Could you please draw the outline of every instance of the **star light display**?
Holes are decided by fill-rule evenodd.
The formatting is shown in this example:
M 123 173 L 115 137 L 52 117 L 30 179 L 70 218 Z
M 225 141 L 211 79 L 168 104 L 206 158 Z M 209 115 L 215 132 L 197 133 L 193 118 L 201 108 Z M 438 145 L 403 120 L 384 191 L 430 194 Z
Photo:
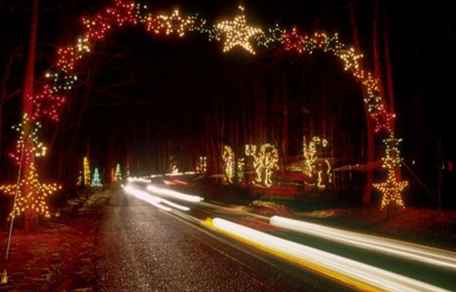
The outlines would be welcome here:
M 234 47 L 239 46 L 243 48 L 254 56 L 255 52 L 250 42 L 250 40 L 256 35 L 264 33 L 260 28 L 253 27 L 247 25 L 247 21 L 244 12 L 244 8 L 241 6 L 239 6 L 240 14 L 235 17 L 234 19 L 229 21 L 227 20 L 219 22 L 215 27 L 219 30 L 225 34 L 225 41 L 224 45 L 223 52 L 227 52 L 234 48 Z
M 374 183 L 373 185 L 376 189 L 382 193 L 382 198 L 380 208 L 383 209 L 388 206 L 394 205 L 401 208 L 405 208 L 402 197 L 401 193 L 408 185 L 408 181 L 401 181 L 397 175 L 395 170 L 389 170 L 386 181 L 381 183 Z
M 146 21 L 146 30 L 153 32 L 158 35 L 163 33 L 166 35 L 176 35 L 179 37 L 183 37 L 187 31 L 191 31 L 195 29 L 195 17 L 189 16 L 181 16 L 180 11 L 176 8 L 170 15 L 164 14 L 159 15 L 155 17 L 149 16 Z
M 362 87 L 364 95 L 363 99 L 370 117 L 374 121 L 376 135 L 394 136 L 394 122 L 395 114 L 388 110 L 380 90 L 378 79 L 370 72 L 364 69 L 363 62 L 363 55 L 358 50 L 341 42 L 337 33 L 316 32 L 310 35 L 303 34 L 295 27 L 289 29 L 276 25 L 270 27 L 264 30 L 247 25 L 244 9 L 240 7 L 240 13 L 232 20 L 226 20 L 212 25 L 204 18 L 196 14 L 188 16 L 182 14 L 178 9 L 168 13 L 153 14 L 146 6 L 130 0 L 117 0 L 92 16 L 82 16 L 82 30 L 72 43 L 64 45 L 58 48 L 56 54 L 56 60 L 52 68 L 46 71 L 43 86 L 34 90 L 35 94 L 29 98 L 33 105 L 33 111 L 30 115 L 32 125 L 45 119 L 54 122 L 58 121 L 67 97 L 69 93 L 79 81 L 78 72 L 82 60 L 93 53 L 96 44 L 102 42 L 112 31 L 129 26 L 143 26 L 145 30 L 159 36 L 168 37 L 183 37 L 189 32 L 198 33 L 206 37 L 210 41 L 224 41 L 223 51 L 227 52 L 238 45 L 255 55 L 254 46 L 265 49 L 282 50 L 290 54 L 309 55 L 319 51 L 332 55 L 339 59 L 344 69 L 358 81 Z M 25 154 L 31 156 L 32 150 L 24 149 Z M 390 179 L 399 179 L 391 176 Z
M 13 208 L 9 215 L 12 218 L 19 216 L 28 210 L 31 210 L 37 214 L 49 218 L 51 215 L 47 202 L 48 197 L 62 188 L 58 183 L 46 184 L 40 183 L 37 171 L 34 163 L 32 162 L 26 169 L 26 173 L 20 180 L 18 184 L 4 185 L 0 185 L 0 191 L 12 196 L 16 196 Z
M 224 163 L 224 182 L 228 184 L 232 184 L 233 182 L 234 175 L 235 169 L 235 156 L 234 152 L 230 146 L 226 145 L 224 145 L 223 150 L 222 159 Z
M 245 155 L 253 157 L 253 166 L 255 170 L 256 175 L 255 179 L 255 183 L 260 184 L 268 188 L 272 186 L 272 176 L 275 171 L 279 170 L 279 164 L 278 166 L 279 158 L 278 151 L 276 147 L 270 144 L 264 144 L 260 146 L 259 151 L 257 151 L 257 145 L 245 145 Z

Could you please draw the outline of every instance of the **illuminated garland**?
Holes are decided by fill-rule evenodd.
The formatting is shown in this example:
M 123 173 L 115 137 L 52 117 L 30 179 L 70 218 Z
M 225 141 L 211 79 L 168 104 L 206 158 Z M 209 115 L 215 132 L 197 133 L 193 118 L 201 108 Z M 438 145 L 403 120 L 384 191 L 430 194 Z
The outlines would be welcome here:
M 261 184 L 267 187 L 272 187 L 272 176 L 275 170 L 279 170 L 279 157 L 278 152 L 276 147 L 270 144 L 262 144 L 257 152 L 257 145 L 245 145 L 245 155 L 253 157 L 253 165 L 256 174 L 255 181 L 257 184 Z
M 28 210 L 33 210 L 36 214 L 45 216 L 47 218 L 51 216 L 47 202 L 47 198 L 57 191 L 61 189 L 60 185 L 55 183 L 47 184 L 40 183 L 37 171 L 34 163 L 32 161 L 28 167 L 27 167 L 25 175 L 23 176 L 18 184 L 6 185 L 0 185 L 0 191 L 12 196 L 16 196 L 15 203 L 9 216 L 12 218 L 19 216 Z
M 24 166 L 33 162 L 34 157 L 44 157 L 47 152 L 47 147 L 43 143 L 39 141 L 38 133 L 42 126 L 40 122 L 35 122 L 33 123 L 26 113 L 25 115 L 24 113 L 21 123 L 17 124 L 12 127 L 13 130 L 18 133 L 18 139 L 16 143 L 14 151 L 9 154 L 10 156 L 17 165 L 21 165 L 21 158 Z M 24 144 L 29 143 L 29 146 Z
M 235 156 L 234 152 L 230 146 L 226 145 L 224 145 L 223 150 L 222 159 L 224 163 L 224 182 L 229 184 L 233 183 L 235 163 Z
M 170 13 L 152 14 L 146 5 L 138 4 L 130 0 L 115 0 L 113 4 L 103 9 L 95 15 L 82 17 L 83 30 L 73 43 L 59 48 L 54 66 L 45 73 L 45 85 L 40 89 L 35 90 L 36 94 L 29 98 L 33 105 L 33 112 L 31 119 L 33 123 L 46 119 L 54 122 L 58 121 L 67 96 L 79 80 L 78 75 L 79 64 L 87 56 L 91 54 L 95 45 L 105 39 L 114 29 L 118 29 L 128 26 L 143 26 L 145 30 L 156 36 L 175 37 L 181 38 L 189 32 L 195 32 L 206 36 L 209 41 L 224 41 L 223 51 L 227 52 L 238 46 L 255 55 L 255 47 L 270 49 L 282 49 L 292 54 L 312 54 L 318 50 L 335 56 L 340 60 L 345 70 L 350 73 L 361 84 L 364 94 L 364 101 L 370 117 L 375 123 L 375 131 L 379 134 L 394 135 L 393 123 L 396 115 L 388 111 L 380 91 L 377 78 L 363 68 L 363 56 L 357 49 L 347 46 L 339 40 L 338 34 L 330 34 L 319 32 L 312 35 L 305 35 L 300 33 L 297 28 L 285 29 L 277 25 L 264 29 L 249 26 L 242 7 L 240 13 L 231 20 L 222 21 L 213 25 L 208 24 L 207 20 L 197 15 L 183 15 L 179 10 L 175 10 Z M 390 175 L 390 179 L 399 179 Z M 385 160 L 390 158 L 385 154 Z

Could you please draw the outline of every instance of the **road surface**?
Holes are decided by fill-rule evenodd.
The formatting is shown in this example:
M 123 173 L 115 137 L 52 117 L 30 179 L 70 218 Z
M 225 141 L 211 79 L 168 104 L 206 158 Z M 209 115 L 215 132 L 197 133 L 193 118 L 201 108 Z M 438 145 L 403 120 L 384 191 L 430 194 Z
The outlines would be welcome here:
M 349 290 L 318 275 L 303 271 L 236 243 L 214 234 L 183 219 L 162 211 L 133 197 L 125 196 L 121 190 L 113 193 L 110 203 L 106 208 L 98 239 L 98 250 L 100 257 L 97 263 L 98 284 L 97 291 L 257 291 L 308 291 Z

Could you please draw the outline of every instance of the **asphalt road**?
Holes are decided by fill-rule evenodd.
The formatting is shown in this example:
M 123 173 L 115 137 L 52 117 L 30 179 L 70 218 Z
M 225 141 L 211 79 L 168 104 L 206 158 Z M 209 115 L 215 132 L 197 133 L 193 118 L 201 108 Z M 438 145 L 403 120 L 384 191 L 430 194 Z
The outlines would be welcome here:
M 113 194 L 110 204 L 106 208 L 98 240 L 99 259 L 97 263 L 98 291 L 265 291 L 330 291 L 347 289 L 326 279 L 285 264 L 213 234 L 189 222 L 128 196 L 119 191 Z

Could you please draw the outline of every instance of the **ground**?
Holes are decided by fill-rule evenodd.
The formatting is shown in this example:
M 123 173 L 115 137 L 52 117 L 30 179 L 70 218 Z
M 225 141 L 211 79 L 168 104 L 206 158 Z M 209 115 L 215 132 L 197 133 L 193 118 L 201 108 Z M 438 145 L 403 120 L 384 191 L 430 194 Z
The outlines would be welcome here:
M 116 188 L 97 192 L 81 199 L 71 200 L 60 212 L 60 217 L 42 223 L 39 229 L 29 235 L 19 229 L 15 231 L 9 263 L 0 260 L 0 268 L 8 267 L 9 284 L 0 286 L 0 291 L 208 291 L 289 291 L 342 289 L 339 285 L 312 274 L 285 264 L 266 255 L 218 236 L 171 213 L 163 212 L 132 197 L 127 196 Z M 239 193 L 239 189 L 218 188 L 218 198 L 212 196 L 205 205 L 192 209 L 189 217 L 201 219 L 218 216 L 319 249 L 413 276 L 447 287 L 454 287 L 452 281 L 454 274 L 447 271 L 439 271 L 412 262 L 383 257 L 309 236 L 286 232 L 268 224 L 263 216 L 280 215 L 370 233 L 454 249 L 456 213 L 411 208 L 388 214 L 375 209 L 349 208 L 317 208 L 308 201 L 271 198 L 259 198 L 246 200 L 233 198 L 230 193 Z M 5 229 L 1 234 L 3 252 L 6 235 Z M 223 207 L 211 207 L 211 202 L 217 201 Z M 187 186 L 189 193 L 196 190 Z M 223 194 L 231 198 L 228 203 Z
M 99 192 L 92 196 L 71 201 L 59 216 L 47 221 L 43 221 L 37 229 L 30 233 L 26 233 L 19 228 L 15 229 L 9 259 L 6 263 L 2 255 L 0 262 L 0 267 L 7 270 L 9 281 L 8 285 L 0 285 L 0 291 L 62 291 L 70 289 L 82 289 L 79 291 L 90 291 L 96 281 L 95 265 L 96 259 L 96 237 L 101 215 L 100 208 L 108 197 L 109 192 Z M 7 231 L 3 230 L 1 234 L 1 251 L 5 251 Z

